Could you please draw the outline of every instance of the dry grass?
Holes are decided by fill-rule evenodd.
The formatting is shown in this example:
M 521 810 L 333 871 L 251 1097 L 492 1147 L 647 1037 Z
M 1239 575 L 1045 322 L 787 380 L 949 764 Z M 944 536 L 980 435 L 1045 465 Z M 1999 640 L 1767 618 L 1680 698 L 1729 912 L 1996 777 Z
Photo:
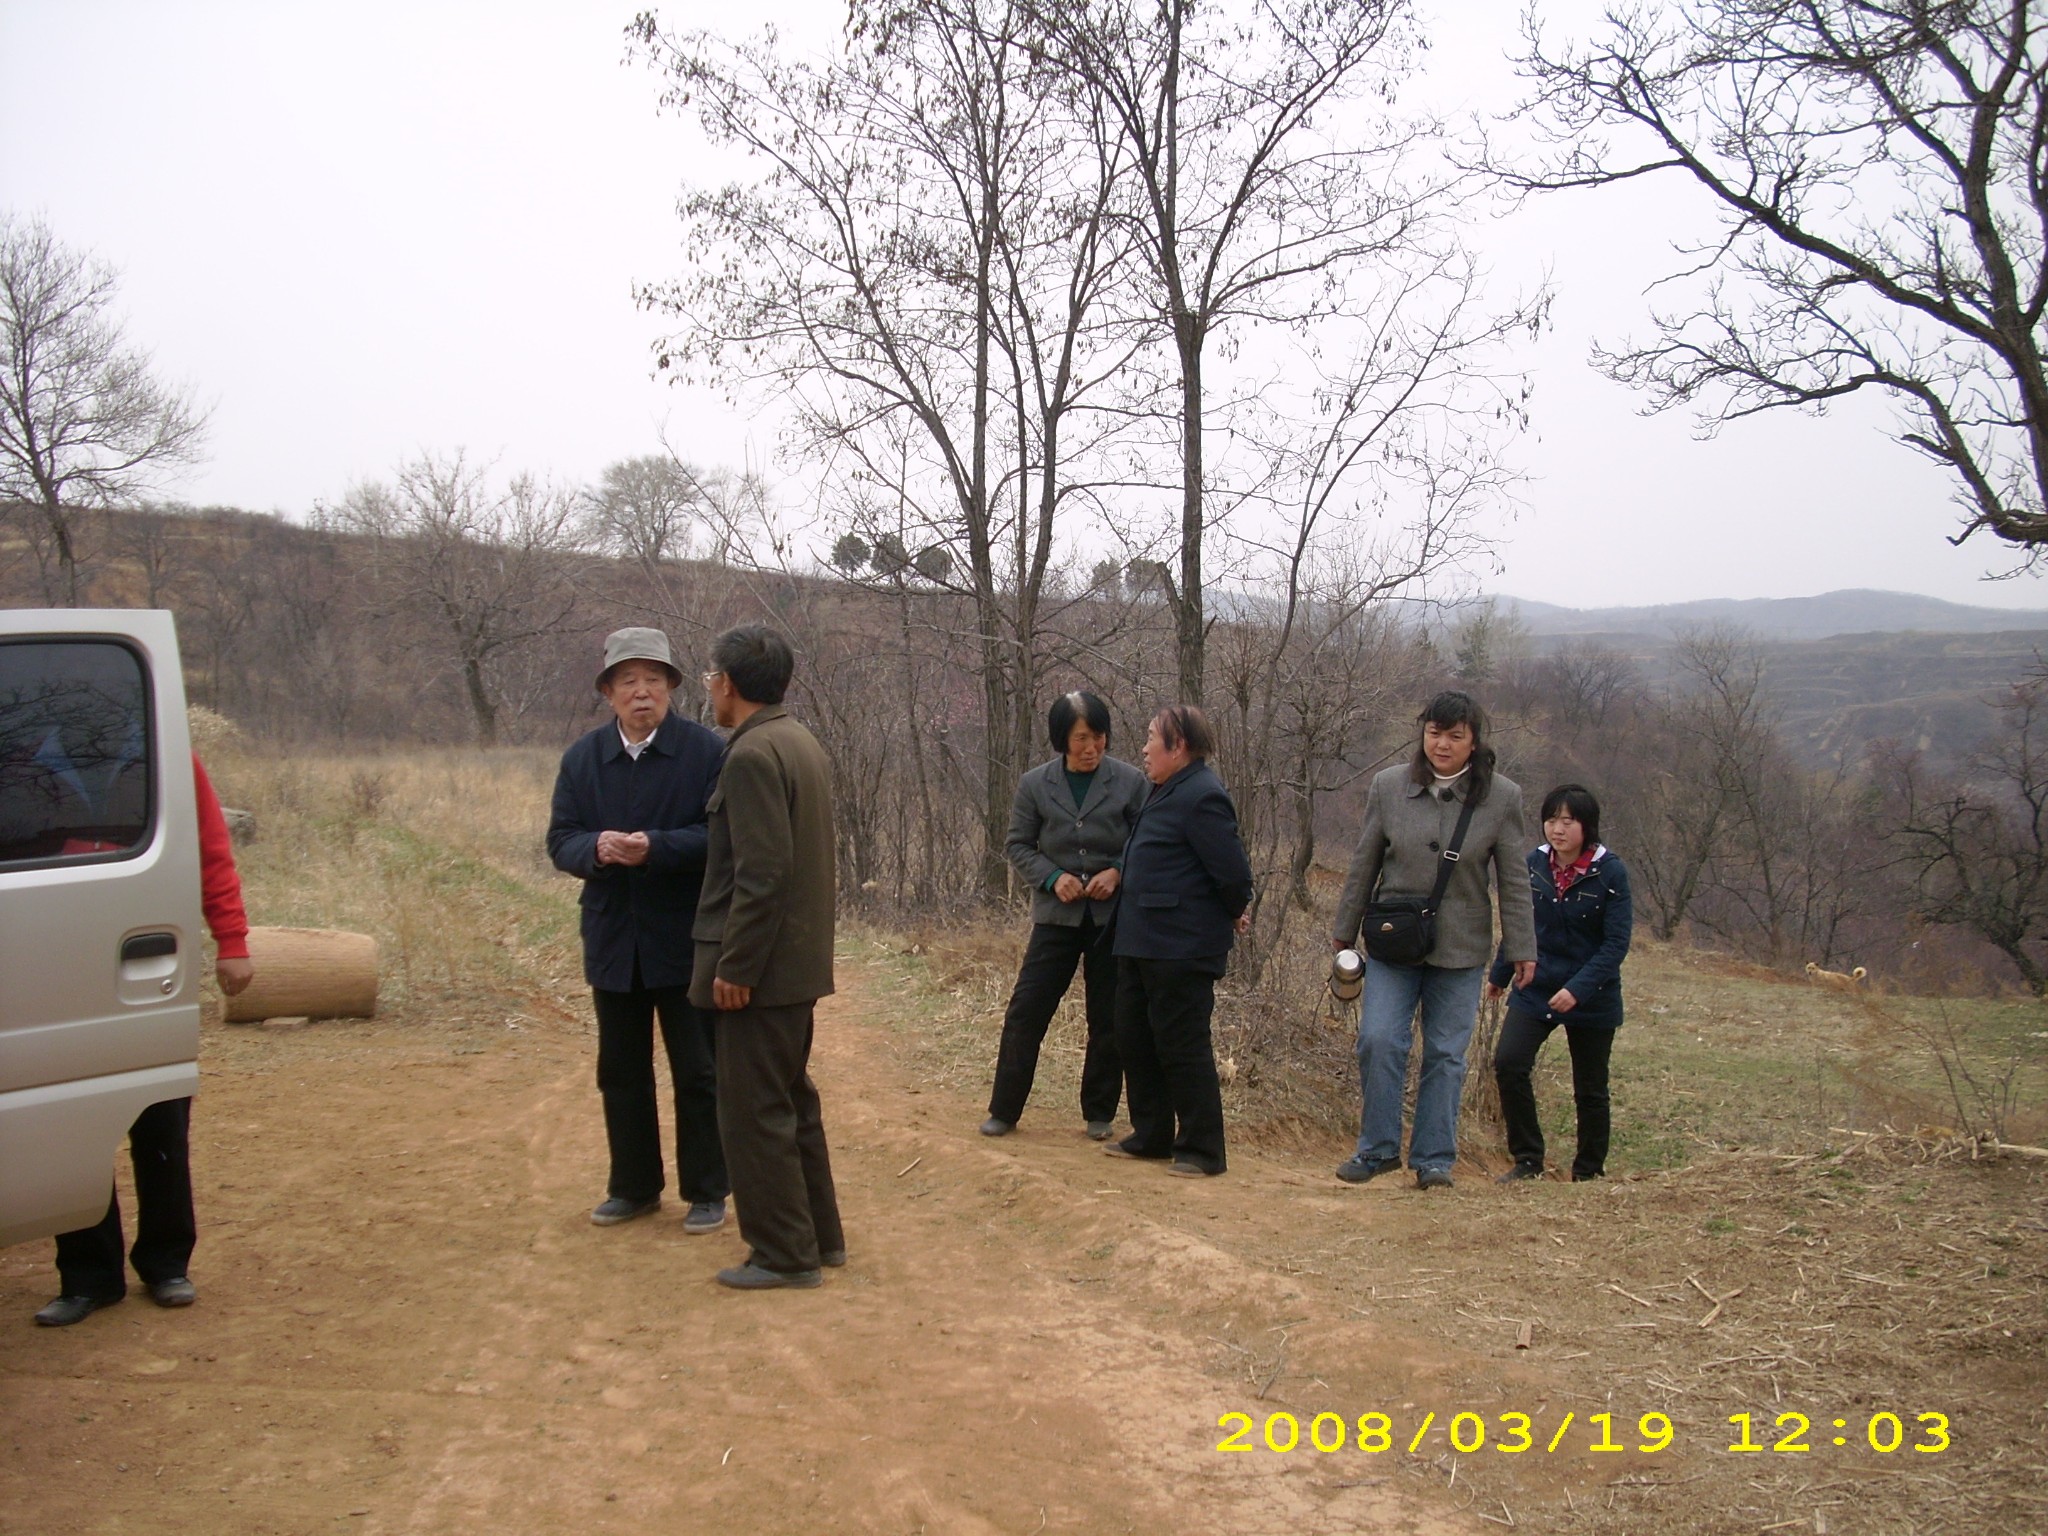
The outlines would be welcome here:
M 1970 1099 L 1949 1086 L 1957 1065 L 2004 1087 L 2005 1136 L 2037 1141 L 2048 1102 L 2048 1013 L 2033 1001 L 1851 996 L 1681 949 L 1644 943 L 1628 966 L 1630 1016 L 1614 1052 L 1615 1143 L 1604 1185 L 1537 1184 L 1500 1192 L 1467 1176 L 1455 1199 L 1374 1205 L 1388 1219 L 1334 1223 L 1309 1213 L 1242 1240 L 1244 1258 L 1330 1291 L 1392 1338 L 1432 1338 L 1503 1361 L 1501 1369 L 1432 1384 L 1442 1403 L 1486 1413 L 1532 1410 L 1523 1365 L 1548 1381 L 1547 1421 L 1611 1410 L 1621 1440 L 1651 1411 L 1672 1417 L 1678 1454 L 1628 1458 L 1591 1496 L 1552 1466 L 1446 1452 L 1433 1467 L 1473 1509 L 1535 1529 L 1604 1533 L 1784 1530 L 1919 1533 L 2048 1528 L 2042 1437 L 2048 1426 L 2047 1164 L 2011 1157 L 1971 1161 L 1969 1140 L 1951 1136 Z M 1327 1004 L 1317 923 L 1256 989 L 1225 983 L 1216 1033 L 1234 1139 L 1286 1157 L 1300 1151 L 1311 1190 L 1347 1149 L 1357 1107 L 1350 1023 Z M 866 955 L 898 978 L 900 1035 L 911 1068 L 935 1088 L 984 1093 L 1026 924 L 1021 920 L 865 934 Z M 1076 1092 L 1082 1035 L 1077 988 L 1053 1026 L 1034 1102 L 1064 1112 Z M 1878 1456 L 1863 1445 L 1872 1415 L 1897 1412 L 1914 1444 L 1924 1411 L 1948 1415 L 1955 1450 Z M 1570 1150 L 1569 1057 L 1556 1040 L 1542 1057 L 1538 1088 L 1555 1149 Z M 1767 1446 L 1806 1416 L 1813 1451 L 1732 1455 L 1729 1415 L 1745 1412 Z M 1303 1413 L 1360 1406 L 1283 1373 L 1275 1394 Z M 1504 1167 L 1496 1125 L 1469 1119 L 1467 1157 Z M 1532 1348 L 1512 1345 L 1529 1323 Z
M 515 1021 L 530 1015 L 580 1018 L 584 1010 L 571 985 L 579 974 L 574 883 L 551 870 L 542 845 L 555 756 L 539 751 L 428 750 L 316 757 L 252 750 L 229 737 L 212 742 L 207 767 L 225 804 L 254 812 L 258 833 L 235 850 L 252 923 L 336 927 L 374 935 L 381 947 L 381 1014 L 427 1027 Z

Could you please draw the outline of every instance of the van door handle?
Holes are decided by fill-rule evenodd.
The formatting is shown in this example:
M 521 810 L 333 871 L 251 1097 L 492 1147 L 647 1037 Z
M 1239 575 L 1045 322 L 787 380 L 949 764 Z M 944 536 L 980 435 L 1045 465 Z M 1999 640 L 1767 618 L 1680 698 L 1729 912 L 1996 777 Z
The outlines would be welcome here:
M 154 932 L 134 935 L 123 942 L 119 956 L 123 963 L 174 955 L 178 952 L 178 941 L 175 934 L 168 932 Z

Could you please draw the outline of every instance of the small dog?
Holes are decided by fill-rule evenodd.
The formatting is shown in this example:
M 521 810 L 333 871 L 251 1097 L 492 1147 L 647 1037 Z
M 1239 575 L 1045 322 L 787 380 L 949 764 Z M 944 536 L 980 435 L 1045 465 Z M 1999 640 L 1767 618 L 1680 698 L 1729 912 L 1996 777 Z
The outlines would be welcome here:
M 1842 991 L 1853 991 L 1861 987 L 1868 975 L 1866 968 L 1859 966 L 1846 974 L 1822 968 L 1817 963 L 1809 962 L 1804 969 L 1810 981 Z

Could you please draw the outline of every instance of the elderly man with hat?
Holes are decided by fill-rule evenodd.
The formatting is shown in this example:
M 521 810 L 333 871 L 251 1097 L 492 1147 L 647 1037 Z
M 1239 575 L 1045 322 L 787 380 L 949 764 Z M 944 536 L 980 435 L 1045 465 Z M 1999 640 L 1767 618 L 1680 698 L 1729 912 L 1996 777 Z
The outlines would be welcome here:
M 682 681 L 664 632 L 635 626 L 609 634 L 597 685 L 614 717 L 573 744 L 561 759 L 546 844 L 554 866 L 584 881 L 581 904 L 586 979 L 593 989 L 598 1027 L 597 1083 L 603 1104 L 610 1158 L 607 1196 L 590 1214 L 598 1226 L 622 1223 L 658 1210 L 665 1181 L 657 1114 L 652 1028 L 658 1018 L 673 1080 L 678 1184 L 688 1209 L 682 1228 L 695 1236 L 723 1226 L 730 1190 L 717 1123 L 714 1027 L 710 1014 L 690 1004 L 695 919 L 707 852 L 707 804 L 718 782 L 723 744 L 712 731 L 671 711 L 672 692 Z

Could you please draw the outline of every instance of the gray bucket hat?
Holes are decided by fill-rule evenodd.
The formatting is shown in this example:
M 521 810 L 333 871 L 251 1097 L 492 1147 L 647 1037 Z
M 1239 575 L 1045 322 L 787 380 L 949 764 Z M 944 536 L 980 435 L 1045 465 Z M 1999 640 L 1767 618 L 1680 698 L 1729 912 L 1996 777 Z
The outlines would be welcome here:
M 627 661 L 634 660 L 650 661 L 661 665 L 669 673 L 672 687 L 680 687 L 683 675 L 674 662 L 668 637 L 661 630 L 647 627 L 626 627 L 613 632 L 605 638 L 605 666 L 598 675 L 595 686 L 600 690 L 604 688 L 614 668 Z

